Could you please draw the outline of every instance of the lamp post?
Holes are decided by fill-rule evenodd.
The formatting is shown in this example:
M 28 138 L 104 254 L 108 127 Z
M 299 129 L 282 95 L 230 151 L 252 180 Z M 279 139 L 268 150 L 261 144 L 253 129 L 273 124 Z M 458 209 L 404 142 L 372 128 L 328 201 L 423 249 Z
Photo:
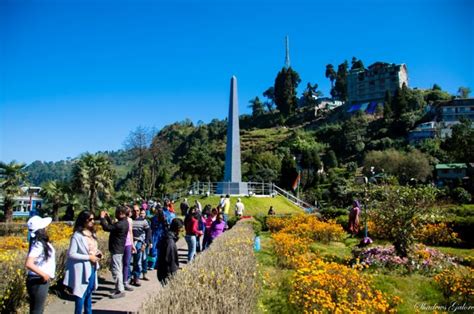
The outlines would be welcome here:
M 297 184 L 296 189 L 296 197 L 298 200 L 297 202 L 299 202 L 299 194 L 300 187 L 301 173 L 301 169 L 299 165 L 299 160 L 300 162 L 301 155 L 297 155 L 299 156 L 294 156 L 294 161 L 295 159 L 297 173 L 296 184 Z
M 370 191 L 370 185 L 374 179 L 375 173 L 375 167 L 371 166 L 370 169 L 370 178 L 365 177 L 366 185 L 365 191 L 364 208 L 365 223 L 364 238 L 364 242 L 369 241 L 365 239 L 369 239 L 368 233 L 367 218 L 368 220 L 367 211 L 367 203 L 371 200 L 369 199 Z

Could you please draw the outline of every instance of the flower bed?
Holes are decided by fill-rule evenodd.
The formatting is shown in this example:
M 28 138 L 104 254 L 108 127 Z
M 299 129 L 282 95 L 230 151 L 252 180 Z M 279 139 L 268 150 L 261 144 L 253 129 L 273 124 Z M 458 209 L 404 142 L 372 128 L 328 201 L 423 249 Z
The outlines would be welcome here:
M 22 235 L 3 237 L 0 238 L 0 276 L 2 279 L 0 282 L 0 308 L 2 313 L 14 313 L 23 309 L 27 302 L 27 295 L 25 283 L 26 279 L 26 271 L 24 265 L 28 248 L 26 229 L 24 225 L 24 229 L 19 232 Z M 53 245 L 56 251 L 56 278 L 52 281 L 51 285 L 54 290 L 56 284 L 61 282 L 64 275 L 67 251 L 72 233 L 72 226 L 64 223 L 52 223 L 48 228 L 48 234 Z M 101 262 L 102 269 L 107 269 L 109 262 L 109 253 L 107 247 L 108 234 L 99 230 L 98 235 L 99 247 L 104 253 L 104 257 Z
M 359 264 L 365 267 L 390 271 L 398 270 L 402 272 L 413 272 L 413 271 L 429 273 L 436 273 L 448 267 L 456 267 L 458 264 L 458 260 L 454 257 L 442 253 L 435 249 L 427 247 L 421 244 L 416 244 L 413 254 L 409 257 L 405 257 L 403 258 L 396 255 L 395 250 L 393 246 L 377 246 L 360 250 L 354 250 L 355 264 Z
M 389 297 L 373 287 L 369 277 L 355 269 L 333 262 L 326 262 L 309 250 L 310 244 L 315 241 L 327 242 L 340 239 L 344 234 L 341 227 L 336 225 L 332 222 L 321 222 L 316 217 L 308 215 L 300 215 L 290 218 L 269 218 L 267 222 L 270 229 L 274 232 L 272 236 L 274 249 L 279 263 L 283 267 L 296 269 L 291 281 L 291 291 L 288 297 L 290 302 L 306 313 L 321 312 L 388 312 L 392 311 L 400 299 L 396 297 Z
M 446 302 L 457 302 L 460 304 L 466 303 L 471 305 L 474 300 L 474 270 L 471 268 L 462 267 L 455 270 L 451 269 L 449 270 L 445 270 L 439 274 L 434 277 L 435 281 L 437 282 L 441 289 Z
M 377 313 L 390 312 L 400 300 L 398 297 L 390 298 L 383 295 L 380 291 L 373 288 L 369 279 L 356 270 L 336 263 L 327 263 L 319 259 L 315 259 L 307 263 L 306 267 L 302 267 L 295 272 L 292 283 L 292 291 L 290 295 L 290 302 L 296 305 L 306 313 L 324 312 L 348 313 L 352 312 Z

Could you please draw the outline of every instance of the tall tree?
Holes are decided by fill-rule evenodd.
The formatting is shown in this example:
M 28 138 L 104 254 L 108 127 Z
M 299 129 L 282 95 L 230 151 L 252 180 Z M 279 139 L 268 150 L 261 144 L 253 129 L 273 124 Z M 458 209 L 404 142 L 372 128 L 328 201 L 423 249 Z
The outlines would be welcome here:
M 317 98 L 322 96 L 322 92 L 318 90 L 318 84 L 315 83 L 314 85 L 308 82 L 305 90 L 303 93 L 304 105 L 307 106 L 311 106 L 316 104 L 316 100 Z
M 54 221 L 59 221 L 59 208 L 65 204 L 67 200 L 65 193 L 64 185 L 56 181 L 49 181 L 42 185 L 41 195 L 47 203 L 50 203 L 52 207 L 52 214 Z
M 98 202 L 109 197 L 113 191 L 113 180 L 114 172 L 110 161 L 106 156 L 98 154 L 94 155 L 87 153 L 81 157 L 75 165 L 73 172 L 73 184 L 75 188 L 83 193 L 87 196 L 89 205 L 89 210 L 93 212 L 97 209 Z
M 470 93 L 471 93 L 471 89 L 468 87 L 459 87 L 458 92 L 458 97 L 461 98 L 468 98 Z
M 151 162 L 149 163 L 150 171 L 150 181 L 148 191 L 149 189 L 149 195 L 146 195 L 145 198 L 150 198 L 154 196 L 158 186 L 157 181 L 159 175 L 160 169 L 166 161 L 164 160 L 171 156 L 169 156 L 170 150 L 168 143 L 160 137 L 156 136 L 153 140 L 153 142 L 150 147 Z M 169 183 L 167 182 L 163 182 L 164 184 Z
M 265 105 L 266 105 L 269 112 L 272 113 L 273 111 L 274 106 L 275 102 L 275 93 L 274 88 L 275 87 L 271 86 L 264 92 L 263 91 L 263 96 L 267 98 L 267 101 L 265 101 Z
M 334 97 L 333 93 L 334 85 L 334 80 L 335 80 L 337 75 L 333 65 L 331 64 L 327 64 L 326 67 L 325 77 L 329 79 L 331 83 L 331 88 L 330 95 Z
M 441 86 L 435 83 L 432 88 L 433 91 L 440 91 L 442 90 Z
M 282 160 L 281 169 L 280 186 L 284 188 L 285 189 L 290 190 L 294 181 L 298 174 L 296 161 L 295 160 L 294 156 L 287 154 L 286 153 Z
M 146 127 L 138 126 L 133 132 L 132 130 L 124 143 L 125 148 L 130 151 L 131 151 L 133 155 L 136 162 L 136 167 L 137 193 L 142 195 L 146 189 L 145 166 L 147 160 L 149 155 L 149 147 L 151 144 L 155 131 Z
M 297 103 L 297 93 L 296 89 L 301 81 L 299 74 L 290 67 L 288 69 L 284 68 L 278 73 L 275 80 L 274 91 L 275 103 L 278 109 L 283 116 L 286 117 L 292 113 L 296 107 Z
M 365 69 L 363 63 L 360 59 L 358 59 L 355 57 L 353 57 L 351 63 L 351 70 L 360 69 L 358 70 L 363 70 Z
M 260 100 L 258 96 L 253 99 L 254 100 L 249 101 L 250 105 L 248 106 L 252 109 L 252 113 L 253 117 L 257 117 L 263 114 L 264 114 L 264 109 L 263 104 Z
M 347 99 L 347 82 L 348 68 L 348 64 L 347 60 L 346 60 L 338 66 L 338 70 L 336 75 L 336 79 L 334 88 L 334 92 L 336 96 L 339 100 L 346 101 Z
M 13 161 L 9 163 L 0 162 L 0 190 L 4 197 L 4 213 L 6 222 L 12 222 L 14 198 L 22 193 L 20 186 L 25 182 L 26 178 L 26 174 L 24 170 L 27 165 Z
M 394 97 L 392 101 L 392 106 L 395 120 L 400 118 L 402 114 L 406 113 L 408 110 L 407 88 L 406 84 L 403 84 L 402 87 L 397 89 L 395 93 Z
M 393 114 L 392 96 L 389 90 L 386 90 L 385 93 L 384 100 L 383 117 L 385 121 L 391 121 L 391 120 L 393 117 L 394 112 Z

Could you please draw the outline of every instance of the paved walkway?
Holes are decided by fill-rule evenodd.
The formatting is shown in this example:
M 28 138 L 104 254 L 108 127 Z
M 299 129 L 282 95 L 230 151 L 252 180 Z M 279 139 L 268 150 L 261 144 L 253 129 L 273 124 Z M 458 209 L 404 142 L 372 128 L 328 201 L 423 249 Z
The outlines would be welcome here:
M 115 288 L 110 271 L 107 272 L 105 278 L 99 278 L 99 285 L 98 290 L 93 293 L 93 313 L 100 314 L 113 314 L 138 313 L 143 303 L 150 295 L 155 293 L 162 288 L 157 279 L 156 270 L 148 271 L 147 277 L 151 280 L 147 281 L 141 280 L 141 287 L 134 287 L 134 291 L 130 292 L 126 292 L 126 297 L 118 299 L 110 299 L 109 296 Z M 53 296 L 49 301 L 44 314 L 74 313 L 74 301 L 72 297 L 66 296 L 57 297 Z M 180 266 L 183 267 L 187 262 L 187 245 L 183 237 L 177 243 L 179 254 Z

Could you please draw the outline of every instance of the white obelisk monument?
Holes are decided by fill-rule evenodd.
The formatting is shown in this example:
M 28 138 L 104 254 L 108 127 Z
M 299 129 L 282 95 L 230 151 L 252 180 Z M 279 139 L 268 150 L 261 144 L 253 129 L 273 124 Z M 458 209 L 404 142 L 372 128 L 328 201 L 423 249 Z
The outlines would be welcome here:
M 232 76 L 231 81 L 230 94 L 229 111 L 227 132 L 226 155 L 225 164 L 224 181 L 218 184 L 217 192 L 218 194 L 241 195 L 248 195 L 248 186 L 246 182 L 241 182 L 241 162 L 240 139 L 239 117 L 238 104 L 237 79 L 235 76 Z

